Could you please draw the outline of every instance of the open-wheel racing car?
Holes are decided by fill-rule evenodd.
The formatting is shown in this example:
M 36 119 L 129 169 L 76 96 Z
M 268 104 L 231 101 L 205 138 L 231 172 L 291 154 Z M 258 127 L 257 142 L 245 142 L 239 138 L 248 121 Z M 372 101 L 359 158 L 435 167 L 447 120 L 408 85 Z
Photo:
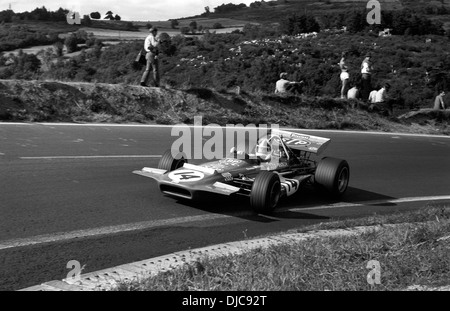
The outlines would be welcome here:
M 303 186 L 307 184 L 326 190 L 330 194 L 336 197 L 343 195 L 349 183 L 350 171 L 347 161 L 330 157 L 325 157 L 320 160 L 314 160 L 325 148 L 331 139 L 287 131 L 277 130 L 272 130 L 269 134 L 259 139 L 252 151 L 247 153 L 233 147 L 230 151 L 230 157 L 197 165 L 189 164 L 185 155 L 181 153 L 173 157 L 171 150 L 167 150 L 163 155 L 157 168 L 144 168 L 133 173 L 155 179 L 162 193 L 171 196 L 191 200 L 196 198 L 205 192 L 227 195 L 244 195 L 249 197 L 251 207 L 258 213 L 267 214 L 273 211 L 281 198 L 293 195 Z

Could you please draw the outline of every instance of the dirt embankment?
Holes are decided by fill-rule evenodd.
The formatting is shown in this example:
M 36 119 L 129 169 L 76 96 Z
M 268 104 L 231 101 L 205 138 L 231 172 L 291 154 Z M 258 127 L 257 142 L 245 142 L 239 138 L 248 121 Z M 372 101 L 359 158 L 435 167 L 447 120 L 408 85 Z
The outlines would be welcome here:
M 448 120 L 450 112 L 430 111 L 430 119 L 423 118 L 418 121 L 404 116 L 400 118 L 383 116 L 367 110 L 361 103 L 339 99 L 316 97 L 290 96 L 282 96 L 267 94 L 251 94 L 244 92 L 219 92 L 207 89 L 194 89 L 182 90 L 158 88 L 147 88 L 135 85 L 42 81 L 0 80 L 0 121 L 47 122 L 94 122 L 125 123 L 192 124 L 195 116 L 202 116 L 204 125 L 212 123 L 221 125 L 232 124 L 275 124 L 300 128 L 321 129 L 348 129 L 443 134 L 449 134 Z

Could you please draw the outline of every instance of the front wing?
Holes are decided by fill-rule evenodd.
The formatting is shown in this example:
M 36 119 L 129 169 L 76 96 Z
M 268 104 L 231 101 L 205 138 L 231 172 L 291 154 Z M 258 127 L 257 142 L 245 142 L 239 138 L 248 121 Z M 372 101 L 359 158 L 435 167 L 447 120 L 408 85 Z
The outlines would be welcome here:
M 135 174 L 151 178 L 157 181 L 161 190 L 163 193 L 188 199 L 193 199 L 195 192 L 207 192 L 220 194 L 225 195 L 230 195 L 239 192 L 241 189 L 232 185 L 220 182 L 215 182 L 210 185 L 196 184 L 184 184 L 178 183 L 164 179 L 163 178 L 164 174 L 168 171 L 164 170 L 151 168 L 144 168 L 141 170 L 133 171 Z
M 209 185 L 207 184 L 186 184 L 173 182 L 163 178 L 164 174 L 168 171 L 154 168 L 144 168 L 141 170 L 133 171 L 133 173 L 146 177 L 151 178 L 157 181 L 161 191 L 166 194 L 187 199 L 193 199 L 197 192 L 206 192 L 224 195 L 228 195 L 240 193 L 249 195 L 252 181 L 246 180 L 246 184 L 250 183 L 249 187 L 244 188 L 217 181 Z M 286 196 L 290 196 L 296 193 L 300 188 L 303 182 L 307 181 L 312 176 L 308 174 L 295 177 L 296 178 L 286 178 L 281 175 L 279 176 L 282 189 L 282 193 Z

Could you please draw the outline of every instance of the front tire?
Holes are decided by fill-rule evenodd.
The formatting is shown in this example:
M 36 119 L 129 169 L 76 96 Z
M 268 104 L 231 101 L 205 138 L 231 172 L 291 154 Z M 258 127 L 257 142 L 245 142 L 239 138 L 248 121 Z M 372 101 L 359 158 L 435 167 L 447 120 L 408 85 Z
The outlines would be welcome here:
M 256 177 L 254 182 L 252 186 L 250 197 L 250 204 L 256 213 L 267 214 L 272 213 L 277 205 L 280 198 L 281 192 L 281 185 L 279 176 L 277 174 L 267 171 L 261 171 Z
M 179 153 L 175 158 L 173 157 L 170 149 L 165 152 L 160 160 L 158 165 L 158 169 L 162 169 L 168 171 L 172 171 L 177 169 L 181 167 L 186 163 L 188 162 L 186 158 L 183 153 Z
M 350 170 L 347 161 L 339 159 L 333 158 L 323 158 L 319 163 L 316 170 L 315 175 L 315 181 L 316 185 L 324 187 L 330 194 L 336 197 L 339 197 L 343 195 L 347 189 L 349 181 L 350 174 Z

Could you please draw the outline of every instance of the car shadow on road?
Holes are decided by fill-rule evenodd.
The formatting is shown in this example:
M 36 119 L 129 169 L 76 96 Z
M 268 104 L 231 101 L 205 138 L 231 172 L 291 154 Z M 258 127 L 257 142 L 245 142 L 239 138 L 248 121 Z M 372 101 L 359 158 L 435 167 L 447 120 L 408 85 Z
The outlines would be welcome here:
M 345 203 L 354 204 L 360 204 L 370 206 L 394 206 L 398 205 L 389 201 L 397 199 L 397 198 L 353 187 L 348 187 L 346 193 L 340 198 L 336 198 L 323 191 L 313 188 L 305 188 L 295 195 L 286 199 L 281 206 L 288 208 L 300 208 L 304 207 L 307 208 L 325 206 L 336 204 L 341 204 L 345 205 Z
M 267 223 L 277 222 L 284 218 L 310 220 L 325 220 L 329 219 L 328 217 L 317 215 L 308 212 L 290 211 L 285 211 L 278 213 L 277 209 L 285 207 L 285 200 L 280 201 L 279 207 L 275 210 L 275 213 L 268 215 L 259 214 L 252 210 L 248 197 L 242 196 L 232 196 L 224 198 L 223 196 L 208 193 L 199 200 L 189 201 L 182 200 L 176 201 L 180 204 L 186 205 L 195 209 L 211 213 L 215 213 L 239 218 L 251 221 Z
M 397 198 L 353 187 L 348 187 L 347 191 L 339 200 L 318 189 L 305 187 L 298 193 L 290 197 L 282 199 L 274 213 L 270 215 L 257 214 L 250 206 L 249 198 L 244 196 L 236 196 L 224 197 L 220 195 L 212 194 L 207 194 L 199 200 L 193 201 L 188 201 L 180 200 L 177 202 L 205 212 L 222 214 L 257 222 L 270 223 L 279 221 L 283 219 L 324 220 L 329 220 L 330 217 L 319 215 L 313 211 L 307 209 L 312 208 L 319 208 L 323 206 L 324 208 L 344 208 L 347 202 L 351 208 L 351 204 L 360 204 L 366 206 L 397 206 L 397 204 L 389 202 Z M 305 211 L 300 210 L 305 207 Z
M 270 223 L 281 219 L 326 220 L 330 219 L 329 217 L 315 214 L 313 211 L 308 211 L 307 208 L 319 208 L 322 206 L 329 208 L 334 206 L 345 208 L 347 202 L 351 208 L 353 204 L 360 204 L 364 206 L 384 206 L 386 207 L 398 205 L 390 201 L 397 199 L 397 198 L 374 192 L 352 187 L 348 187 L 347 191 L 342 197 L 337 199 L 329 195 L 325 192 L 312 187 L 306 187 L 291 197 L 282 199 L 279 204 L 273 215 L 264 215 L 258 214 L 252 210 L 248 197 L 240 196 L 236 196 L 224 197 L 220 195 L 208 194 L 200 200 L 194 201 L 179 201 L 179 203 L 207 212 L 222 214 L 245 219 L 250 221 L 254 221 Z M 300 210 L 305 207 L 305 211 Z

